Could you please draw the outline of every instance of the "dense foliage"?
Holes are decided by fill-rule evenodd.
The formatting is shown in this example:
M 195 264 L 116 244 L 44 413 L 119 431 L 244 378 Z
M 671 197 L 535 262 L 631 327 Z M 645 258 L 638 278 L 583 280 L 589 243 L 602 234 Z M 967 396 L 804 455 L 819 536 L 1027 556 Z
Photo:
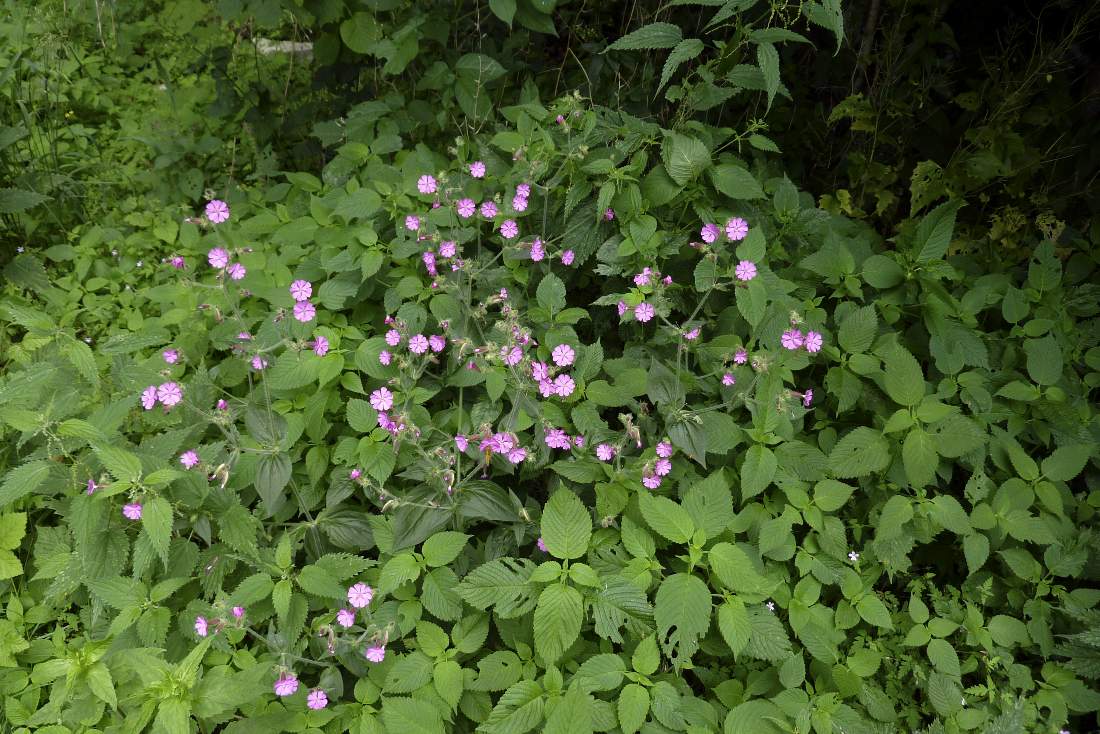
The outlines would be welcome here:
M 1095 222 L 1095 81 L 1078 73 L 1093 16 L 1071 14 L 1021 40 L 1011 15 L 1001 21 L 1013 67 L 982 75 L 997 42 L 946 3 L 736 0 L 622 3 L 225 0 L 136 2 L 1 6 L 2 288 L 0 298 L 0 693 L 6 732 L 624 732 L 825 733 L 1093 731 L 1100 709 L 1099 460 L 1100 231 Z M 927 106 L 927 131 L 907 126 Z

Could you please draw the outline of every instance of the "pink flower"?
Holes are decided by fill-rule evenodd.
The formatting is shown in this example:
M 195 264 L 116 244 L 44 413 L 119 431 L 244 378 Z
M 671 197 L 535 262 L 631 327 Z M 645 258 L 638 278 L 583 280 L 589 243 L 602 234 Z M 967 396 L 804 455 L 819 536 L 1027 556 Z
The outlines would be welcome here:
M 440 256 L 444 258 L 452 258 L 456 253 L 456 243 L 453 241 L 444 241 L 440 243 L 439 252 Z
M 192 450 L 188 450 L 180 456 L 180 462 L 185 468 L 190 469 L 199 464 L 200 460 L 196 451 Z
M 464 219 L 473 216 L 476 209 L 476 204 L 472 199 L 464 198 L 457 202 L 457 211 L 460 217 Z
M 454 438 L 455 445 L 459 452 L 465 452 L 468 447 L 468 440 L 466 436 L 461 434 L 457 434 Z
M 556 449 L 567 449 L 571 448 L 571 442 L 568 436 L 563 429 L 555 428 L 548 431 L 545 436 L 544 441 L 548 447 Z
M 531 258 L 533 262 L 541 262 L 545 257 L 545 250 L 541 240 L 536 240 L 532 244 L 530 250 Z
M 519 196 L 525 197 L 525 198 L 530 196 L 531 187 L 529 183 L 522 183 L 517 185 L 516 190 L 516 195 Z
M 290 294 L 295 302 L 307 301 L 312 295 L 312 284 L 308 281 L 299 279 L 292 282 L 289 287 Z
M 601 443 L 596 448 L 596 455 L 599 460 L 606 462 L 611 461 L 615 454 L 614 448 L 610 445 L 606 443 Z
M 540 394 L 543 398 L 547 398 L 555 394 L 555 387 L 553 382 L 547 379 L 545 380 L 540 380 L 538 384 Z
M 790 329 L 783 332 L 781 339 L 781 345 L 788 350 L 796 350 L 802 346 L 804 338 L 800 330 L 794 329 Z
M 624 300 L 620 300 L 617 304 L 617 308 L 618 316 L 621 317 L 624 315 L 628 307 Z
M 228 205 L 223 201 L 214 199 L 208 202 L 205 208 L 205 214 L 207 219 L 214 224 L 219 224 L 229 219 L 230 215 L 230 211 Z
M 654 468 L 654 472 L 659 476 L 667 476 L 671 471 L 672 466 L 670 459 L 663 458 L 656 461 Z
M 392 354 L 386 350 L 382 350 L 379 354 L 379 361 L 383 366 L 387 366 L 391 364 L 392 358 Z
M 195 632 L 198 637 L 206 637 L 208 634 L 208 621 L 202 616 L 197 616 L 194 623 L 194 628 Z
M 216 408 L 219 410 L 224 411 L 228 409 L 228 402 L 223 399 L 219 399 L 216 404 Z
M 696 340 L 700 334 L 700 329 L 696 327 L 686 331 L 683 335 L 685 340 L 692 341 Z
M 286 673 L 274 682 L 274 691 L 276 695 L 281 697 L 293 695 L 298 690 L 299 682 L 295 675 L 291 673 Z
M 262 357 L 257 355 L 252 358 L 251 363 L 252 367 L 257 370 L 262 370 L 266 368 L 268 364 L 266 359 Z
M 647 267 L 633 277 L 633 281 L 637 287 L 643 287 L 650 284 L 651 278 L 653 272 L 651 268 Z
M 182 401 L 182 392 L 180 386 L 174 382 L 167 382 L 158 386 L 156 392 L 157 398 L 165 407 L 170 407 Z
M 313 350 L 316 355 L 323 358 L 329 350 L 330 346 L 329 341 L 322 335 L 317 335 L 314 340 L 313 345 Z
M 555 393 L 561 397 L 568 397 L 575 391 L 575 382 L 569 375 L 561 374 L 553 380 Z
M 565 124 L 565 118 L 563 115 L 559 114 L 556 118 L 556 122 L 559 124 Z
M 389 329 L 385 335 L 385 341 L 390 346 L 398 346 L 400 343 L 402 338 L 400 332 L 395 329 Z
M 136 521 L 141 519 L 142 515 L 142 505 L 138 503 L 125 504 L 122 510 L 122 514 L 128 519 Z
M 420 176 L 417 182 L 418 191 L 422 194 L 434 194 L 437 190 L 437 181 L 433 176 L 426 174 Z
M 674 452 L 673 446 L 666 441 L 661 441 L 656 445 L 655 450 L 658 457 L 663 458 L 670 458 Z
M 727 221 L 725 228 L 726 235 L 729 240 L 735 241 L 739 241 L 745 238 L 748 232 L 748 224 L 744 219 L 736 217 Z
M 410 338 L 408 346 L 410 351 L 415 354 L 422 354 L 429 350 L 429 343 L 427 338 L 423 334 L 418 334 Z
M 390 410 L 394 405 L 393 393 L 385 387 L 381 387 L 370 394 L 370 404 L 375 410 L 384 411 Z
M 642 302 L 635 307 L 634 312 L 635 318 L 640 322 L 645 323 L 651 320 L 655 314 L 655 309 L 650 303 Z
M 735 353 L 733 358 L 735 363 L 741 365 L 746 364 L 748 356 L 746 350 L 740 347 Z
M 210 250 L 207 257 L 209 264 L 214 267 L 220 269 L 225 268 L 229 260 L 229 254 L 225 249 L 218 247 Z
M 367 660 L 373 663 L 382 663 L 385 657 L 385 647 L 380 645 L 378 646 L 372 646 L 367 648 L 365 652 L 365 656 Z
M 328 699 L 326 693 L 320 689 L 314 689 L 307 695 L 307 705 L 309 709 L 316 710 L 324 709 L 328 703 Z
M 669 275 L 667 275 L 663 277 L 661 282 L 666 286 L 670 286 L 673 282 L 673 278 Z
M 528 207 L 528 199 L 524 196 L 522 196 L 518 194 L 512 199 L 512 207 L 515 212 L 524 212 Z
M 736 382 L 736 377 L 731 373 L 727 372 L 722 376 L 721 381 L 722 385 L 727 386 L 733 386 Z
M 234 263 L 228 267 L 227 271 L 231 279 L 237 281 L 243 279 L 247 272 L 246 268 L 240 263 Z
M 756 277 L 757 273 L 757 268 L 755 264 L 748 260 L 741 260 L 735 268 L 735 276 L 742 281 L 749 281 Z
M 156 405 L 157 399 L 157 390 L 156 386 L 149 386 L 141 393 L 141 401 L 145 410 L 151 410 Z
M 585 444 L 585 438 L 580 435 L 576 435 L 573 439 L 574 446 L 578 448 L 582 448 Z
M 239 619 L 243 617 L 245 613 L 245 608 L 242 606 L 234 606 L 231 611 L 232 615 L 236 618 Z
M 316 314 L 316 308 L 310 301 L 301 301 L 294 304 L 293 309 L 293 314 L 296 320 L 303 323 L 307 323 L 313 320 Z
M 539 536 L 536 541 L 536 545 L 539 550 L 543 552 L 547 552 L 547 547 L 543 538 L 543 537 Z
M 719 227 L 716 224 L 708 223 L 703 225 L 700 231 L 700 235 L 704 242 L 708 243 L 713 243 L 718 237 L 720 233 Z
M 574 350 L 569 346 L 565 344 L 560 344 L 553 349 L 552 354 L 552 358 L 555 364 L 561 367 L 565 367 L 570 365 L 574 362 L 575 354 Z
M 532 377 L 537 381 L 543 381 L 548 379 L 549 375 L 549 368 L 547 364 L 543 362 L 532 362 L 531 365 Z
M 344 628 L 349 628 L 355 624 L 355 612 L 350 609 L 340 609 L 336 616 L 336 620 L 339 625 Z
M 170 261 L 172 267 L 178 270 L 183 269 L 185 265 L 185 261 L 183 257 L 179 256 L 173 256 Z
M 561 256 L 561 260 L 563 265 L 569 266 L 573 264 L 575 258 L 575 254 L 573 250 L 568 249 L 563 252 Z
M 644 475 L 642 480 L 643 486 L 649 489 L 655 489 L 659 488 L 662 482 L 661 477 L 654 474 L 649 475 Z
M 525 460 L 527 456 L 527 452 L 525 448 L 519 447 L 521 448 L 515 448 L 508 452 L 506 456 L 509 462 L 513 464 L 518 464 Z
M 814 353 L 819 352 L 823 344 L 823 338 L 821 334 L 815 331 L 808 331 L 805 336 L 804 345 L 807 352 Z
M 86 493 L 89 495 L 93 494 L 93 492 L 99 487 L 93 479 L 88 479 L 87 484 L 87 488 Z
M 435 254 L 429 250 L 422 254 L 422 261 L 424 262 L 427 272 L 434 277 L 437 273 Z
M 369 586 L 361 582 L 351 585 L 347 592 L 347 597 L 351 606 L 358 609 L 368 606 L 373 598 L 373 589 Z
M 428 340 L 429 342 L 429 346 L 432 352 L 437 353 L 442 352 L 446 345 L 446 338 L 441 335 L 431 335 Z
M 518 235 L 518 224 L 513 220 L 509 219 L 504 221 L 500 226 L 501 235 L 506 239 L 512 239 Z
M 165 362 L 169 364 L 174 364 L 178 361 L 179 357 L 179 352 L 174 349 L 167 349 L 162 352 L 162 356 Z
M 523 356 L 522 350 L 517 346 L 513 345 L 510 349 L 506 346 L 501 348 L 502 357 L 505 364 L 510 367 L 517 365 L 522 360 Z
M 616 214 L 612 208 L 607 208 L 604 213 L 604 217 L 606 221 L 611 221 L 615 219 Z
M 469 172 L 472 177 L 479 179 L 485 177 L 486 169 L 485 163 L 479 160 L 474 162 L 469 165 Z
M 420 226 L 420 222 L 419 218 L 415 215 L 408 215 L 405 220 L 405 226 L 407 230 L 411 231 L 415 231 L 419 230 Z
M 253 338 L 250 333 L 246 331 L 241 331 L 237 336 L 238 339 L 244 341 L 249 341 Z
M 496 215 L 498 211 L 495 203 L 490 200 L 485 200 L 480 207 L 480 212 L 483 217 L 487 219 L 491 219 Z
M 813 399 L 814 394 L 812 389 L 807 389 L 803 395 L 802 400 L 804 407 L 808 408 L 811 404 Z

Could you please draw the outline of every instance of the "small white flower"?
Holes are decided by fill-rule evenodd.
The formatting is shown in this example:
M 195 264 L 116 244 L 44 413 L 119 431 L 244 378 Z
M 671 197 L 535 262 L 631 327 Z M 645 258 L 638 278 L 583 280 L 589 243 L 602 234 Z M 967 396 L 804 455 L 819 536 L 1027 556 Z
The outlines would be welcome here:
M 775 605 L 773 601 L 768 601 L 765 605 L 768 610 L 774 612 L 775 608 Z
M 23 253 L 25 250 L 26 249 L 22 246 L 18 246 L 16 249 L 17 253 Z
M 143 262 L 142 260 L 138 260 L 136 263 L 136 267 L 140 268 L 141 267 L 143 266 Z
M 848 555 L 849 561 L 855 562 L 859 560 L 860 554 L 854 551 L 850 551 Z

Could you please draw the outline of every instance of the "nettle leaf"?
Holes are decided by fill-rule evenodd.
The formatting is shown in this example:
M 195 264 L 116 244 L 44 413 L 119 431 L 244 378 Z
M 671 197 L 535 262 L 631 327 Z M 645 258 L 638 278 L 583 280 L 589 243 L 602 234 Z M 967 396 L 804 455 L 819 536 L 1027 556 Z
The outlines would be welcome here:
M 433 567 L 449 565 L 460 554 L 471 536 L 453 531 L 443 531 L 435 534 L 423 543 L 422 551 L 426 564 Z
M 858 427 L 849 433 L 835 445 L 829 456 L 829 469 L 837 478 L 853 478 L 863 476 L 884 470 L 890 464 L 890 455 L 889 444 L 879 432 L 867 427 Z
M 618 50 L 647 50 L 671 48 L 679 44 L 682 39 L 680 27 L 670 23 L 659 22 L 646 25 L 619 39 L 607 47 L 607 51 Z
M 580 592 L 571 587 L 558 584 L 551 584 L 545 588 L 539 596 L 534 615 L 534 636 L 535 648 L 546 664 L 554 664 L 579 636 L 583 618 L 583 600 Z
M 700 639 L 707 631 L 710 625 L 711 603 L 710 591 L 702 580 L 689 574 L 677 573 L 665 579 L 658 589 L 655 600 L 654 618 L 657 626 L 657 638 L 666 657 L 678 666 L 688 662 L 698 649 Z
M 778 461 L 774 453 L 765 446 L 757 444 L 751 447 L 746 453 L 744 462 L 741 468 L 741 487 L 742 503 L 764 491 L 771 483 L 775 475 L 778 465 Z
M 718 191 L 731 199 L 744 200 L 761 199 L 765 198 L 765 193 L 757 180 L 748 170 L 740 166 L 732 164 L 719 164 L 708 171 L 713 184 Z
M 688 511 L 670 499 L 662 496 L 645 493 L 639 495 L 639 506 L 646 523 L 655 531 L 670 541 L 677 543 L 688 543 L 695 531 L 695 526 Z
M 1095 453 L 1095 446 L 1083 444 L 1081 445 L 1059 447 L 1047 458 L 1042 461 L 1041 468 L 1043 476 L 1050 480 L 1067 482 L 1075 478 L 1082 471 L 1089 460 Z
M 887 393 L 895 402 L 907 406 L 914 406 L 919 404 L 924 397 L 925 388 L 923 374 L 920 366 L 916 359 L 906 350 L 900 346 L 892 349 L 884 356 L 884 387 Z
M 778 51 L 772 43 L 763 42 L 757 44 L 757 62 L 764 78 L 768 101 L 769 109 L 779 88 L 780 75 Z
M 596 633 L 604 638 L 620 644 L 624 642 L 621 631 L 625 625 L 634 634 L 640 634 L 650 628 L 653 614 L 653 609 L 644 592 L 633 583 L 620 576 L 611 576 L 602 579 L 597 591 L 590 599 Z
M 963 206 L 962 202 L 947 202 L 939 206 L 924 216 L 918 225 L 914 239 L 913 247 L 917 262 L 924 263 L 943 258 L 947 251 L 952 237 L 957 212 Z
M 566 304 L 566 288 L 562 280 L 552 273 L 548 273 L 540 282 L 536 292 L 537 302 L 552 315 L 563 310 Z
M 681 64 L 697 57 L 705 49 L 702 41 L 696 38 L 691 38 L 683 40 L 677 44 L 669 55 L 662 70 L 661 79 L 655 91 L 660 91 L 668 82 Z
M 710 153 L 704 143 L 697 139 L 677 133 L 668 133 L 662 146 L 662 159 L 669 175 L 678 185 L 683 186 L 698 176 L 711 165 Z
M 877 333 L 877 318 L 876 309 L 872 304 L 852 311 L 843 321 L 838 329 L 838 342 L 843 349 L 850 353 L 864 353 L 870 348 Z
M 542 537 L 550 554 L 560 559 L 574 559 L 583 557 L 587 551 L 592 532 L 592 521 L 588 510 L 576 495 L 566 490 L 560 490 L 551 497 L 544 510 L 541 522 Z
M 722 542 L 715 545 L 708 553 L 708 564 L 723 586 L 736 593 L 751 596 L 767 597 L 777 584 L 765 578 L 758 573 L 748 555 L 739 547 L 729 543 Z
M 173 511 L 170 503 L 162 497 L 154 497 L 143 502 L 141 522 L 143 532 L 163 562 L 167 565 L 173 518 Z
M 486 610 L 492 605 L 496 614 L 503 618 L 516 617 L 531 611 L 537 603 L 538 587 L 528 580 L 537 565 L 528 559 L 501 558 L 484 564 L 468 574 L 456 588 L 460 597 L 476 608 Z

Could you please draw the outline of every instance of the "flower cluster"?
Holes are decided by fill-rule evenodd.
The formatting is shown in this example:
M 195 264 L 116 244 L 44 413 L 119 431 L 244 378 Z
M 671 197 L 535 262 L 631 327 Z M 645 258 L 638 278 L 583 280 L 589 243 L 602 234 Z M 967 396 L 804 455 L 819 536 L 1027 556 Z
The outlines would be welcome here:
M 141 395 L 141 402 L 145 410 L 150 410 L 155 407 L 158 402 L 163 405 L 166 411 L 182 401 L 182 388 L 177 382 L 164 382 L 158 386 L 151 385 L 144 389 Z

